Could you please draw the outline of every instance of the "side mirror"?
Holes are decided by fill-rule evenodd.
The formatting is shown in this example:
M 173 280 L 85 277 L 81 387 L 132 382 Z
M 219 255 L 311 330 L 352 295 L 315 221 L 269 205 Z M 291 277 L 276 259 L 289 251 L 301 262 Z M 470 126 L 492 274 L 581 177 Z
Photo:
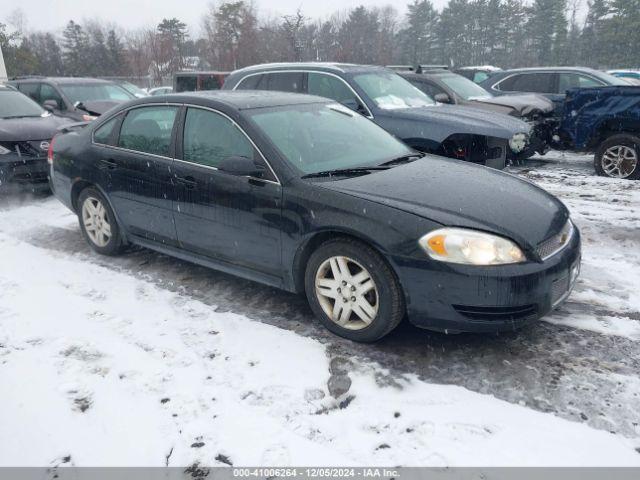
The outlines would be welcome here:
M 348 99 L 341 102 L 341 104 L 350 109 L 354 111 L 363 115 L 367 115 L 367 112 L 365 108 L 361 105 L 359 101 L 354 98 L 355 99 Z
M 223 172 L 236 176 L 250 176 L 259 178 L 263 176 L 265 169 L 261 166 L 256 164 L 253 160 L 246 157 L 238 156 L 231 156 L 222 160 L 218 166 L 218 169 Z
M 42 106 L 46 110 L 50 112 L 52 112 L 58 109 L 58 104 L 56 100 L 50 99 L 49 100 L 45 100 Z
M 452 102 L 451 98 L 445 93 L 439 93 L 434 96 L 434 100 L 439 103 L 444 103 L 448 104 Z

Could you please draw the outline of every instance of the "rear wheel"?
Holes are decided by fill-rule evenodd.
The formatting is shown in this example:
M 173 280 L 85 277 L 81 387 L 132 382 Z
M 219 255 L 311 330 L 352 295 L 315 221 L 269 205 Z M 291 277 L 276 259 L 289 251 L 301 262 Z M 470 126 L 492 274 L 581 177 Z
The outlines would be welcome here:
M 109 204 L 101 193 L 93 187 L 88 187 L 81 192 L 78 201 L 78 214 L 80 226 L 83 236 L 93 250 L 101 254 L 108 255 L 114 255 L 120 252 L 123 244 L 121 234 L 113 212 Z
M 619 134 L 611 137 L 602 143 L 596 152 L 594 159 L 594 163 L 595 169 L 598 175 L 624 179 L 640 179 L 640 138 L 629 134 Z
M 310 257 L 305 274 L 305 287 L 308 300 L 314 313 L 329 330 L 338 335 L 358 342 L 371 342 L 382 338 L 399 324 L 404 315 L 404 300 L 401 288 L 395 274 L 387 263 L 375 250 L 363 243 L 349 239 L 335 239 L 327 242 L 319 247 Z

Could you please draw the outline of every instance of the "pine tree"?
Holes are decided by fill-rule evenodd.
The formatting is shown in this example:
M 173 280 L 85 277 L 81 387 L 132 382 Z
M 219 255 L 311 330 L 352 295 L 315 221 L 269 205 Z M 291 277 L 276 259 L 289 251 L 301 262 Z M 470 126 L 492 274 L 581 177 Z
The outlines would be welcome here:
M 413 65 L 417 65 L 423 63 L 436 63 L 437 31 L 438 14 L 430 0 L 413 0 L 415 1 L 407 6 L 406 23 L 406 27 L 399 32 L 398 37 L 400 44 L 401 54 L 403 62 L 408 62 Z
M 63 32 L 63 60 L 66 74 L 76 76 L 84 74 L 87 70 L 87 66 L 89 62 L 89 42 L 86 34 L 80 25 L 71 20 L 67 25 Z

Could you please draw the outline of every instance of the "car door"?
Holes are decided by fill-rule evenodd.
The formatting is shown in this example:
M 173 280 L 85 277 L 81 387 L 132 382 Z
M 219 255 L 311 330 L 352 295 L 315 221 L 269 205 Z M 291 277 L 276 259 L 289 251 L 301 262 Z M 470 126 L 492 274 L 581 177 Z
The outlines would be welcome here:
M 128 233 L 164 244 L 174 245 L 178 242 L 172 214 L 172 200 L 173 190 L 171 175 L 171 170 L 173 151 L 173 130 L 179 105 L 142 105 L 128 110 L 121 123 L 116 145 L 102 149 L 98 158 L 98 166 L 104 173 L 105 189 L 121 222 Z
M 273 283 L 281 277 L 281 237 L 280 226 L 282 189 L 277 179 L 255 145 L 238 125 L 222 112 L 190 105 L 186 110 L 181 127 L 179 147 L 174 168 L 175 199 L 174 206 L 174 216 L 180 247 L 200 255 L 262 273 Z M 231 157 L 247 157 L 265 168 L 264 176 L 260 178 L 234 176 L 217 169 L 221 161 Z
M 548 98 L 552 101 L 557 104 L 564 101 L 564 95 L 558 95 L 557 78 L 557 73 L 553 72 L 529 72 L 523 73 L 515 74 L 506 78 L 498 83 L 497 87 L 501 93 L 538 93 Z

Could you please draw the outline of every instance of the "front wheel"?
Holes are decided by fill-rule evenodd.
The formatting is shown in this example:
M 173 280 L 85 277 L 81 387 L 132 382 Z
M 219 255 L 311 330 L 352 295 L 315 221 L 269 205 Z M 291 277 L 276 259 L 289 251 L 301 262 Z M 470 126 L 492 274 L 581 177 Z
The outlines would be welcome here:
M 121 249 L 123 244 L 121 234 L 113 212 L 107 201 L 104 197 L 96 188 L 88 187 L 81 192 L 78 201 L 78 214 L 80 226 L 83 236 L 93 250 L 104 255 L 116 255 Z
M 594 159 L 594 163 L 595 169 L 598 175 L 614 178 L 627 179 L 640 179 L 640 138 L 629 134 L 618 134 L 610 137 L 601 144 L 596 152 Z
M 396 327 L 403 318 L 405 310 L 404 299 L 400 285 L 390 266 L 375 250 L 363 243 L 349 239 L 336 239 L 324 243 L 309 258 L 305 276 L 305 289 L 310 306 L 323 325 L 337 335 L 359 342 L 371 342 L 380 339 Z

